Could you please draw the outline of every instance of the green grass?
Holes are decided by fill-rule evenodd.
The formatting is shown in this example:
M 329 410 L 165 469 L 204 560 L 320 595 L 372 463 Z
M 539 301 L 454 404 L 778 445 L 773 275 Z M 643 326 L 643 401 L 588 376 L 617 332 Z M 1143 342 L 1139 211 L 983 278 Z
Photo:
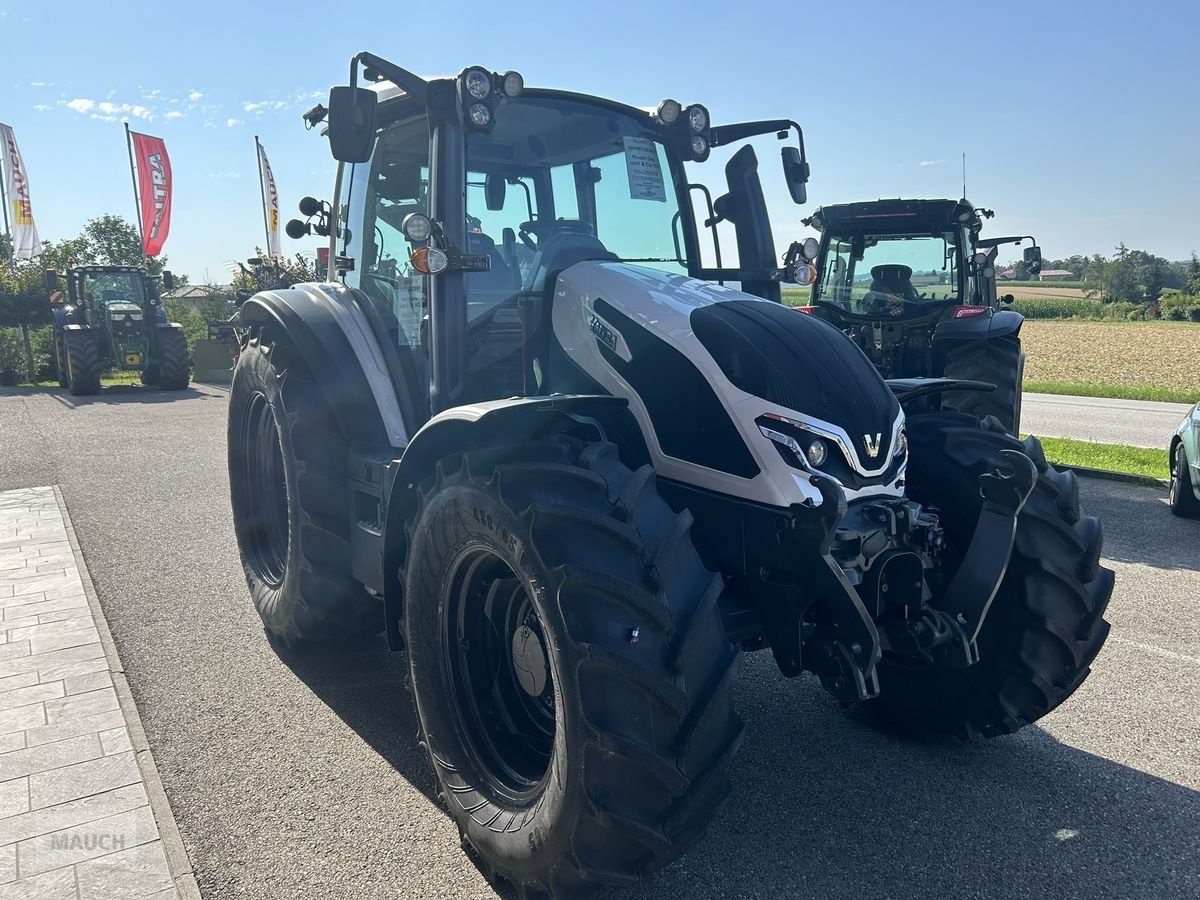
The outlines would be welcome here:
M 1196 393 L 1168 388 L 1147 386 L 1026 380 L 1023 387 L 1026 392 L 1078 396 L 1185 403 L 1195 403 L 1200 397 Z
M 1153 449 L 1114 444 L 1094 443 L 1061 438 L 1039 437 L 1048 462 L 1056 464 L 1072 465 L 1165 479 L 1169 477 L 1168 455 L 1166 449 Z

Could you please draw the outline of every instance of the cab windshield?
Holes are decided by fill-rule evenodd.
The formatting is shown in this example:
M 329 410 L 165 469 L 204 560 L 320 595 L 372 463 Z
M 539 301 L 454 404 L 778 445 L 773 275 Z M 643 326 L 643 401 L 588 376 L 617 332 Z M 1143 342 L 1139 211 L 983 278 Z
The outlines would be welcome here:
M 925 304 L 957 302 L 960 295 L 957 236 L 954 230 L 935 235 L 863 235 L 831 236 L 815 301 L 834 305 L 852 314 L 898 316 L 917 311 Z
M 104 273 L 84 273 L 81 285 L 85 298 L 97 302 L 123 302 L 143 306 L 145 301 L 143 279 L 139 273 L 129 272 L 106 272 Z

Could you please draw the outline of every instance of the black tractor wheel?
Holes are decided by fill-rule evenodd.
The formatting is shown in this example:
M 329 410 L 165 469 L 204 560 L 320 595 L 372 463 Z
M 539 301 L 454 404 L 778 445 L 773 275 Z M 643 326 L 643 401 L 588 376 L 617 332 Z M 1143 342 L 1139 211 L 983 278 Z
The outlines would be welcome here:
M 1019 428 L 1025 355 L 1022 351 L 1019 337 L 1014 335 L 990 340 L 963 342 L 952 345 L 947 354 L 944 377 L 985 382 L 996 385 L 996 390 L 989 392 L 949 392 L 943 396 L 943 408 L 960 412 L 981 420 L 988 416 L 995 416 L 1009 434 L 1017 435 Z
M 594 443 L 581 450 L 563 441 L 550 440 L 503 448 L 482 448 L 439 464 L 436 480 L 423 493 L 410 538 L 405 595 L 405 637 L 421 730 L 443 797 L 464 841 L 491 877 L 509 881 L 522 898 L 583 898 L 605 885 L 628 885 L 672 860 L 697 841 L 729 789 L 725 768 L 739 744 L 743 728 L 732 707 L 731 686 L 736 652 L 725 636 L 717 604 L 723 582 L 705 569 L 690 539 L 691 516 L 674 513 L 658 495 L 652 469 L 626 469 L 612 443 Z
M 158 385 L 161 380 L 160 367 L 156 364 L 152 364 L 143 369 L 140 375 L 140 380 L 143 385 L 153 387 Z
M 99 342 L 99 334 L 89 329 L 64 331 L 64 339 L 67 373 L 67 385 L 72 395 L 79 396 L 97 394 L 100 389 L 100 372 L 101 366 Z
M 1195 518 L 1200 516 L 1200 503 L 1195 496 L 1189 464 L 1183 442 L 1179 440 L 1173 449 L 1170 463 L 1169 506 L 1172 513 L 1177 516 L 1187 518 Z
M 181 328 L 159 328 L 155 336 L 155 352 L 158 362 L 150 368 L 157 368 L 157 383 L 163 390 L 182 390 L 188 386 L 190 365 L 186 337 Z
M 304 641 L 334 640 L 381 629 L 383 605 L 352 578 L 350 568 L 350 515 L 346 465 L 348 446 L 320 389 L 287 343 L 265 344 L 257 338 L 249 342 L 235 370 L 230 393 L 228 425 L 228 464 L 235 531 L 251 597 L 268 633 L 288 647 Z
M 60 387 L 65 388 L 69 387 L 69 383 L 65 344 L 65 330 L 55 327 L 53 336 L 56 375 Z
M 1021 450 L 1034 461 L 1040 477 L 1019 516 L 1016 536 L 1007 571 L 978 637 L 980 661 L 967 669 L 936 668 L 920 660 L 886 654 L 879 665 L 881 694 L 868 707 L 886 723 L 907 731 L 956 734 L 970 739 L 1011 733 L 1051 712 L 1082 684 L 1110 629 L 1103 616 L 1113 588 L 1114 572 L 1100 565 L 1102 530 L 1098 518 L 1081 516 L 1075 473 L 1057 471 L 1047 464 L 1036 437 L 1020 442 L 992 422 L 982 423 L 967 414 L 935 413 L 911 418 L 907 425 L 909 445 L 908 486 L 912 498 L 937 510 L 944 526 L 949 558 L 961 558 L 970 542 L 981 506 L 978 476 L 999 466 L 1001 449 Z

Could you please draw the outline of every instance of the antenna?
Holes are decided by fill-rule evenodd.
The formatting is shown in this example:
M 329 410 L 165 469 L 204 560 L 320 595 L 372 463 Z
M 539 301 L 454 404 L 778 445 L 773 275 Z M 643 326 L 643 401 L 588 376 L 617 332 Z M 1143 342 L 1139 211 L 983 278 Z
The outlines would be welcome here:
M 965 152 L 962 152 L 962 166 L 963 184 L 962 196 L 965 201 L 967 196 L 966 181 L 966 175 Z

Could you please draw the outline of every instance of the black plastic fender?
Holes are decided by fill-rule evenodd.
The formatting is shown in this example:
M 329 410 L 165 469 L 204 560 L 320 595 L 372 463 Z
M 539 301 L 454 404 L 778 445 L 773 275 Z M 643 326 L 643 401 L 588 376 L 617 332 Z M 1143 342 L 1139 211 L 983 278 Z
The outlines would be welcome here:
M 619 446 L 623 463 L 635 469 L 650 459 L 643 437 L 626 399 L 607 395 L 581 395 L 577 394 L 507 399 L 453 407 L 432 418 L 413 437 L 400 459 L 389 468 L 390 482 L 384 485 L 386 512 L 383 525 L 383 586 L 386 633 L 390 649 L 401 650 L 402 573 L 407 553 L 407 529 L 417 506 L 417 488 L 433 476 L 438 461 L 465 449 L 499 441 L 518 443 L 532 439 L 561 423 L 573 427 L 569 430 L 593 431 L 596 439 L 613 441 Z
M 969 340 L 992 339 L 1019 334 L 1025 316 L 1012 310 L 999 310 L 990 315 L 976 315 L 958 319 L 950 318 L 938 324 L 935 329 L 932 340 L 936 342 L 948 340 Z
M 336 416 L 343 435 L 351 442 L 378 446 L 390 444 L 389 436 L 366 374 L 345 332 L 328 308 L 304 289 L 290 288 L 257 293 L 241 306 L 241 321 L 252 329 L 263 326 L 280 330 L 297 349 L 313 373 Z M 416 423 L 405 417 L 405 426 L 413 429 Z

